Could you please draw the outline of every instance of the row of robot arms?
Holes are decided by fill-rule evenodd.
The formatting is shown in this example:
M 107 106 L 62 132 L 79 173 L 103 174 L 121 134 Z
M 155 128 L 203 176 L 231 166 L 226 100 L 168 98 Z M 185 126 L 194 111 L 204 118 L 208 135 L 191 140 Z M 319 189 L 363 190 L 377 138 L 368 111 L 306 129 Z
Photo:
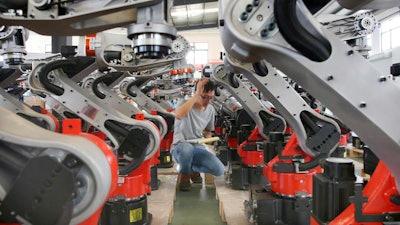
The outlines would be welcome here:
M 151 224 L 151 215 L 147 209 L 147 195 L 159 185 L 156 168 L 160 158 L 160 148 L 165 148 L 165 166 L 171 166 L 169 152 L 174 116 L 167 108 L 167 104 L 160 104 L 167 96 L 180 97 L 190 89 L 188 82 L 192 77 L 193 68 L 184 61 L 189 45 L 184 38 L 176 35 L 176 29 L 165 22 L 166 2 L 153 0 L 125 1 L 112 1 L 0 1 L 2 12 L 0 16 L 2 52 L 5 64 L 1 69 L 1 96 L 0 201 L 0 223 L 42 224 Z M 58 54 L 43 59 L 23 60 L 26 53 L 24 46 L 26 37 L 25 28 L 44 35 L 85 35 L 98 33 L 89 41 L 96 57 L 84 56 L 75 56 L 74 48 L 65 48 Z M 57 116 L 47 112 L 38 113 L 19 101 L 10 91 L 10 85 L 23 78 L 31 92 L 42 97 Z M 127 39 L 117 35 L 111 36 L 98 32 L 120 26 L 127 26 Z M 150 97 L 148 92 L 162 85 L 157 96 Z M 128 104 L 120 95 L 133 100 L 136 104 Z M 14 90 L 20 96 L 25 90 Z M 58 123 L 61 117 L 62 124 Z
M 397 105 L 389 99 L 382 100 L 382 95 L 376 93 L 396 94 L 400 91 L 398 85 L 386 75 L 380 74 L 365 58 L 365 35 L 375 30 L 376 22 L 371 13 L 364 13 L 326 22 L 316 21 L 302 1 L 290 0 L 275 1 L 270 0 L 220 1 L 220 28 L 222 41 L 226 52 L 223 64 L 210 67 L 207 75 L 219 84 L 216 94 L 217 108 L 221 109 L 225 105 L 225 113 L 237 120 L 232 122 L 222 120 L 220 130 L 239 130 L 236 140 L 232 141 L 228 136 L 223 137 L 223 148 L 237 148 L 241 164 L 236 168 L 228 163 L 228 181 L 237 189 L 250 189 L 250 199 L 244 203 L 246 214 L 253 224 L 400 224 L 400 218 L 398 150 L 399 151 L 398 131 L 395 127 Z M 353 162 L 345 158 L 329 157 L 339 146 L 341 135 L 349 132 L 349 128 L 359 134 L 380 160 L 369 182 L 365 185 L 356 182 Z M 318 113 L 282 75 L 283 73 L 298 84 L 334 113 L 335 117 Z M 394 0 L 381 5 L 378 1 L 339 1 L 343 6 L 351 8 L 386 8 L 399 6 Z M 247 122 L 240 117 L 243 108 L 254 124 L 243 138 L 238 134 L 243 131 L 233 125 Z M 273 110 L 252 93 L 250 86 L 255 87 L 273 106 Z M 285 140 L 286 124 L 292 129 L 289 139 Z M 261 164 L 265 181 L 257 176 Z M 387 109 L 391 111 L 383 117 L 380 109 Z M 398 75 L 395 64 L 391 69 L 392 75 Z
M 266 107 L 260 101 L 250 94 L 250 89 L 254 89 L 252 82 L 246 89 L 245 85 L 239 85 L 243 81 L 234 81 L 238 78 L 233 73 L 222 78 L 217 78 L 213 77 L 216 82 L 222 84 L 217 89 L 216 97 L 214 103 L 219 114 L 217 127 L 229 132 L 220 133 L 219 128 L 218 131 L 221 141 L 217 145 L 217 151 L 220 155 L 220 157 L 228 167 L 227 181 L 231 184 L 233 188 L 242 189 L 248 188 L 249 184 L 260 182 L 260 166 L 262 163 L 264 153 L 260 149 L 265 146 L 262 143 L 264 138 L 271 132 L 277 131 L 271 127 L 274 123 L 270 121 L 266 115 L 270 114 L 271 106 Z M 369 11 L 350 16 L 336 16 L 329 21 L 325 19 L 322 23 L 325 27 L 333 32 L 363 55 L 368 51 L 368 47 L 365 43 L 366 35 L 372 33 L 376 27 L 376 21 L 373 15 Z M 291 81 L 289 86 L 294 86 L 296 91 L 307 101 L 299 103 L 303 104 L 307 103 L 315 110 L 324 111 L 324 107 L 298 85 Z M 238 155 L 242 165 L 236 165 L 232 169 L 231 161 L 238 161 L 235 154 L 238 141 L 241 144 L 238 150 Z M 250 139 L 253 145 L 247 145 L 247 143 L 243 143 L 243 138 L 248 136 L 251 129 L 253 134 Z M 337 154 L 344 151 L 345 143 L 342 141 L 346 138 L 343 134 L 341 138 L 342 142 L 335 154 Z M 259 134 L 265 137 L 257 137 L 259 130 L 253 130 L 255 123 L 263 132 Z M 348 129 L 341 123 L 341 133 L 347 134 Z M 279 84 L 275 82 L 273 86 L 288 86 L 286 82 L 280 82 Z M 211 68 L 207 68 L 204 74 L 209 77 Z M 259 69 L 259 73 L 266 73 L 267 70 Z M 270 126 L 263 131 L 263 129 L 264 125 Z M 252 148 L 259 151 L 251 151 L 248 147 Z M 297 132 L 304 133 L 303 129 Z M 270 158 L 274 154 L 265 157 Z M 228 115 L 227 119 L 223 118 Z M 258 64 L 256 68 L 260 68 Z M 272 82 L 268 82 L 270 86 Z M 296 97 L 291 101 L 295 101 Z M 233 148 L 233 152 L 229 151 Z

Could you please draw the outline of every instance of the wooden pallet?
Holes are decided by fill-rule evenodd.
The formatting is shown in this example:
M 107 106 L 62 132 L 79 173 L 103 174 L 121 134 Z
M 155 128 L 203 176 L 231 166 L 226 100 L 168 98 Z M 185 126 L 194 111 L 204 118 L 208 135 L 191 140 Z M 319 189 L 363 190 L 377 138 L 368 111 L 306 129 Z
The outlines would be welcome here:
M 363 157 L 363 155 L 364 151 L 362 149 L 354 148 L 349 148 L 348 151 L 348 156 L 351 157 Z
M 178 174 L 175 167 L 164 169 L 165 168 L 158 169 L 158 177 L 161 181 L 159 189 L 152 192 L 148 199 L 148 211 L 153 215 L 152 225 L 168 225 L 172 220 L 174 209 L 174 202 L 176 197 L 176 193 Z M 250 225 L 244 213 L 244 200 L 248 200 L 248 191 L 236 190 L 225 184 L 224 178 L 223 176 L 215 178 L 210 174 L 204 174 L 205 181 L 205 185 L 210 186 L 215 186 L 216 190 L 216 198 L 219 202 L 219 212 L 221 219 L 229 225 Z
M 214 179 L 216 188 L 216 198 L 219 202 L 219 212 L 221 219 L 229 225 L 249 225 L 251 224 L 247 219 L 245 215 L 244 208 L 244 201 L 248 199 L 249 195 L 248 191 L 240 190 L 233 190 L 230 186 L 226 184 L 223 176 Z
M 148 211 L 153 215 L 152 225 L 168 225 L 172 220 L 174 209 L 174 203 L 176 196 L 177 175 L 163 174 L 163 169 L 158 169 L 162 171 L 158 173 L 158 177 L 161 182 L 158 190 L 152 191 L 148 198 Z

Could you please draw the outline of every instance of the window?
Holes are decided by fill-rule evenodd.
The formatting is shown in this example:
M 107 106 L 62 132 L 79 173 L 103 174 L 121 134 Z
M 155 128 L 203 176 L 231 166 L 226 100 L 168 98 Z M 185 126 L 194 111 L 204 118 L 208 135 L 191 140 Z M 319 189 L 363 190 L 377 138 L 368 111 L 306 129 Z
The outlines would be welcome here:
M 186 58 L 187 62 L 190 64 L 198 65 L 201 64 L 207 64 L 208 62 L 208 43 L 190 43 L 190 50 L 187 55 Z
M 26 49 L 28 53 L 52 53 L 52 36 L 43 35 L 36 33 L 32 31 L 29 31 L 29 36 L 25 43 Z M 71 40 L 72 44 L 73 45 L 78 46 L 79 44 L 79 36 L 72 36 Z
M 47 36 L 38 34 L 32 31 L 29 31 L 29 37 L 26 41 L 25 43 L 27 52 L 30 53 L 51 53 L 52 48 L 51 41 L 51 36 Z
M 396 15 L 386 20 L 382 21 L 380 29 L 381 37 L 381 50 L 383 51 L 392 49 L 398 46 L 400 46 L 400 16 Z

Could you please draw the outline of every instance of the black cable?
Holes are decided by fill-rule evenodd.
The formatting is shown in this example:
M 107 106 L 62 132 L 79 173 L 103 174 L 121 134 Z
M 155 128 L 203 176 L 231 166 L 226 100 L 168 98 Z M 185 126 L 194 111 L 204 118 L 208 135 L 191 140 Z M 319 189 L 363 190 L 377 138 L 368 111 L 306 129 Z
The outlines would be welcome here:
M 331 51 L 331 46 L 329 42 L 325 38 L 314 35 L 308 30 L 304 27 L 302 22 L 299 19 L 296 13 L 296 6 L 297 0 L 279 0 L 274 2 L 274 8 L 275 18 L 279 28 L 280 32 L 287 42 L 291 45 L 302 54 L 311 60 L 321 62 L 329 58 Z
M 52 71 L 56 69 L 63 68 L 69 66 L 75 66 L 76 64 L 74 61 L 70 60 L 56 60 L 58 61 L 53 61 L 48 63 L 44 65 L 38 73 L 39 77 L 39 80 L 45 89 L 56 95 L 60 96 L 64 93 L 64 89 L 63 88 L 58 86 L 51 83 L 48 78 L 48 74 Z

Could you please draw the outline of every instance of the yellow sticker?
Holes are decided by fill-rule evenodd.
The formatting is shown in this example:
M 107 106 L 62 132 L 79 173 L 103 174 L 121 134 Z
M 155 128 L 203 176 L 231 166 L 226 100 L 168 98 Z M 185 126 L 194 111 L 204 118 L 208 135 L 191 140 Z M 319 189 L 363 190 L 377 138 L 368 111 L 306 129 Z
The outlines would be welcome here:
M 165 159 L 164 163 L 165 162 L 170 162 L 171 160 L 170 156 L 165 156 L 164 160 Z
M 143 218 L 142 208 L 138 208 L 136 209 L 130 210 L 130 223 L 136 222 L 142 220 Z

